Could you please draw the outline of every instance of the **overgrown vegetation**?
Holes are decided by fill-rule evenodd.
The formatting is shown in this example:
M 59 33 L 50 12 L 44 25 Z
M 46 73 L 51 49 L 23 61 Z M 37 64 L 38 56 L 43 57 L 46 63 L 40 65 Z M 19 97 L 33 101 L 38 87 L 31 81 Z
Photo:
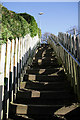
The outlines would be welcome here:
M 31 37 L 33 37 L 37 35 L 37 33 L 41 32 L 40 31 L 37 25 L 36 21 L 33 16 L 30 15 L 26 13 L 22 13 L 18 14 L 20 15 L 28 22 L 29 26 L 30 33 Z
M 37 25 L 36 21 L 33 16 L 29 15 L 25 13 L 21 14 L 16 14 L 15 12 L 11 11 L 6 8 L 2 6 L 2 38 L 5 43 L 8 38 L 11 39 L 15 39 L 17 37 L 24 37 L 26 34 L 30 33 L 31 37 L 33 37 L 37 35 L 38 33 L 39 35 L 39 29 Z

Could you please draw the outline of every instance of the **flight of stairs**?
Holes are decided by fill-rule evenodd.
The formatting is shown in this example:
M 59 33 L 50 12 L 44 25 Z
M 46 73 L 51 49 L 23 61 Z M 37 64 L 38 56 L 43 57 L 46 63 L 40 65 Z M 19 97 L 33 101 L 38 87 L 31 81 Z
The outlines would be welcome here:
M 32 64 L 29 69 L 26 70 L 26 75 L 25 73 L 23 82 L 21 82 L 20 86 L 20 90 L 18 91 L 17 96 L 15 102 L 10 104 L 10 119 L 8 120 L 58 120 L 63 119 L 54 115 L 55 112 L 65 106 L 68 106 L 76 102 L 76 98 L 71 87 L 70 86 L 69 82 L 67 81 L 67 77 L 64 72 L 64 70 L 62 66 L 63 65 L 58 62 L 58 59 L 53 50 L 48 44 L 43 44 L 37 49 L 36 54 L 33 58 L 33 60 Z M 73 120 L 72 118 L 71 120 Z

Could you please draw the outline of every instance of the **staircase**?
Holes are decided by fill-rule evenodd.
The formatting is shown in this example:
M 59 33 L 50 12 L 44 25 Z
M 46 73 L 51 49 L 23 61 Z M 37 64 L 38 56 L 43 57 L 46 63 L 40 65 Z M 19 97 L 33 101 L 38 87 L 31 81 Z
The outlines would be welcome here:
M 37 49 L 36 54 L 33 58 L 33 61 L 31 66 L 26 70 L 26 74 L 24 75 L 24 79 L 22 83 L 21 81 L 20 88 L 20 89 L 17 94 L 16 99 L 14 102 L 15 103 L 10 103 L 10 116 L 9 120 L 57 120 L 64 119 L 66 118 L 62 117 L 62 113 L 60 117 L 59 115 L 60 111 L 62 111 L 61 108 L 64 110 L 64 116 L 70 112 L 71 110 L 69 106 L 71 106 L 73 102 L 76 103 L 77 101 L 69 82 L 65 73 L 61 63 L 59 63 L 59 61 L 52 48 L 47 44 L 43 44 Z M 72 108 L 74 109 L 76 108 L 77 108 L 77 105 L 75 105 L 75 108 L 74 108 L 74 104 Z M 68 109 L 66 113 L 66 106 Z M 71 119 L 69 120 L 74 120 L 72 119 Z M 79 120 L 77 119 L 75 119 L 75 120 Z M 64 107 L 65 105 L 65 109 Z M 59 112 L 57 112 L 58 110 Z M 74 116 L 76 117 L 76 115 Z M 56 113 L 58 114 L 55 114 Z M 77 117 L 78 118 L 78 115 Z

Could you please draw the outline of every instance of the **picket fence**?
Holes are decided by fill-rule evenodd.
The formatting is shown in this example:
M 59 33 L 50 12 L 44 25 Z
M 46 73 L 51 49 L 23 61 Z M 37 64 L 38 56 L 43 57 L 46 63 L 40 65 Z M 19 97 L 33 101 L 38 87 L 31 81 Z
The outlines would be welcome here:
M 28 64 L 30 64 L 32 59 L 31 59 L 34 52 L 36 48 L 37 44 L 39 44 L 40 38 L 39 40 L 38 35 L 33 38 L 31 38 L 29 34 L 27 35 L 23 38 L 21 37 L 22 38 L 17 38 L 14 40 L 13 38 L 10 42 L 10 40 L 7 40 L 6 44 L 4 44 L 0 45 L 0 120 L 7 118 L 8 118 L 9 112 L 9 103 L 14 101 L 16 97 L 16 94 L 20 87 L 20 83 L 23 79 L 23 74 L 25 69 L 25 65 L 27 68 Z
M 62 64 L 64 68 L 65 74 L 66 72 L 66 77 L 68 77 L 68 81 L 70 82 L 72 89 L 73 87 L 74 92 L 76 95 L 80 103 L 80 37 L 79 35 L 75 36 L 75 35 L 72 36 L 68 34 L 64 33 L 60 33 L 59 33 L 57 38 L 57 36 L 53 36 L 53 38 L 49 39 L 48 42 L 54 50 L 59 58 L 59 62 L 62 62 Z

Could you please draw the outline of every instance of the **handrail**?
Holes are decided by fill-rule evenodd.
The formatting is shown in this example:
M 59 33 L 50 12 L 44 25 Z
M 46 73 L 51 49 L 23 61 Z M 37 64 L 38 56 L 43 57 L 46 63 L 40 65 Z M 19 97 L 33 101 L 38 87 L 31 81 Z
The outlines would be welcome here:
M 59 45 L 70 55 L 79 66 L 80 68 L 80 62 L 77 60 L 76 59 L 64 46 L 58 41 L 56 42 L 58 42 L 57 44 L 54 40 L 50 39 L 54 42 L 55 45 Z
M 53 48 L 57 55 L 60 59 L 60 60 L 62 63 L 64 67 L 64 69 L 66 73 L 69 83 L 70 82 L 72 88 L 73 86 L 74 93 L 77 95 L 79 103 L 80 101 L 80 62 L 72 55 L 73 54 L 68 51 L 70 50 L 68 50 L 63 46 L 65 45 L 63 45 L 56 39 L 57 40 L 53 39 L 49 39 L 51 40 L 48 40 L 48 42 L 52 48 Z
M 59 42 L 57 43 L 70 55 L 79 66 L 80 68 L 80 64 L 79 61 L 75 59 L 75 58 L 64 46 Z

